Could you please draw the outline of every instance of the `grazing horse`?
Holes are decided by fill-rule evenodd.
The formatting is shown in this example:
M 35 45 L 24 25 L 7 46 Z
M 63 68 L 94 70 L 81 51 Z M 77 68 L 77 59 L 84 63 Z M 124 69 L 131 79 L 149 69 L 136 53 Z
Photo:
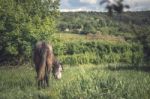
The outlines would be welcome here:
M 39 87 L 44 87 L 44 89 L 46 85 L 49 86 L 49 75 L 52 70 L 52 72 L 53 74 L 56 79 L 61 79 L 61 76 L 62 66 L 59 61 L 55 58 L 53 52 L 52 45 L 43 41 L 38 41 L 40 42 L 37 42 L 34 49 L 33 60 L 34 62 L 37 75 L 38 87 L 41 88 Z

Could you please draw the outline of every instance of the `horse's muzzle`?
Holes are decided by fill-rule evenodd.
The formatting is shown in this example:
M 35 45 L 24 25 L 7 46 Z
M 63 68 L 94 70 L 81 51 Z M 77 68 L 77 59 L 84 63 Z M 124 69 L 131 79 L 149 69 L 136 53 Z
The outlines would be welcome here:
M 59 73 L 55 75 L 55 79 L 60 80 L 62 76 L 61 73 Z

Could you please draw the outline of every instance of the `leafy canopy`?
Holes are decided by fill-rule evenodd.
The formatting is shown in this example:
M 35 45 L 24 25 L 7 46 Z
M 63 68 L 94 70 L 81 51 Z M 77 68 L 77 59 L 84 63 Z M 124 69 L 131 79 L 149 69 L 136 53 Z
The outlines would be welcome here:
M 5 59 L 4 56 L 9 56 L 25 57 L 27 58 L 31 56 L 31 48 L 34 43 L 39 40 L 51 40 L 52 36 L 56 29 L 55 27 L 56 25 L 56 19 L 59 14 L 59 9 L 58 11 L 59 4 L 59 0 L 0 0 L 0 40 L 0 51 L 1 55 L 0 56 L 4 58 L 3 60 Z

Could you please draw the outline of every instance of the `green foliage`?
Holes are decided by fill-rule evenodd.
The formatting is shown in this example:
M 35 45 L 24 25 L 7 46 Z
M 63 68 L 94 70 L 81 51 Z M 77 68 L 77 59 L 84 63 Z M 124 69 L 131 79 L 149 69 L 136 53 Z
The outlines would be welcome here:
M 58 28 L 60 28 L 60 24 L 64 29 L 68 28 L 69 30 L 69 32 L 76 33 L 80 33 L 84 34 L 91 33 L 112 35 L 123 37 L 127 42 L 132 43 L 132 42 L 134 43 L 141 44 L 143 47 L 143 52 L 142 49 L 139 54 L 138 53 L 134 54 L 136 56 L 141 55 L 140 53 L 144 53 L 145 54 L 141 56 L 143 57 L 144 55 L 144 60 L 145 62 L 149 62 L 150 58 L 150 35 L 150 28 L 149 30 L 150 21 L 148 20 L 150 15 L 150 11 L 142 11 L 140 12 L 126 12 L 121 15 L 116 15 L 116 14 L 112 17 L 111 18 L 106 15 L 106 13 L 96 12 L 65 12 L 61 13 L 61 16 L 60 21 L 58 25 Z M 76 28 L 70 28 L 69 26 L 75 25 L 75 24 L 77 25 Z M 128 56 L 130 53 L 131 52 L 128 52 Z M 65 23 L 65 25 L 62 24 Z M 79 29 L 80 31 L 80 32 L 78 31 Z M 61 32 L 63 31 L 62 29 Z M 126 56 L 125 54 L 124 56 Z M 123 58 L 122 60 L 124 60 Z M 72 32 L 73 31 L 75 32 Z
M 81 34 L 83 34 L 94 33 L 92 34 L 96 33 L 96 32 L 95 28 L 90 24 L 92 23 L 85 23 L 83 27 L 83 31 L 82 29 Z
M 148 20 L 150 13 L 149 11 L 142 12 L 126 12 L 120 16 L 119 15 L 115 15 L 111 18 L 106 15 L 106 13 L 96 12 L 62 12 L 61 14 L 60 21 L 58 25 L 58 29 L 61 31 L 64 31 L 67 27 L 72 33 L 72 30 L 76 30 L 81 29 L 81 30 L 86 32 L 90 32 L 94 30 L 94 32 L 101 31 L 101 29 L 104 34 L 106 29 L 106 34 L 108 28 L 110 32 L 109 34 L 116 34 L 116 32 L 120 32 L 127 33 L 127 32 L 133 34 L 134 34 L 133 27 L 135 25 L 137 25 L 143 28 L 143 27 L 147 27 L 150 23 L 150 21 Z M 139 30 L 141 29 L 137 28 L 135 29 Z M 104 30 L 105 26 L 107 28 Z M 77 31 L 76 33 L 78 33 Z
M 1 34 L 0 39 L 1 39 L 0 44 L 1 45 L 0 52 L 1 53 L 5 54 L 5 56 L 12 56 L 20 58 L 27 58 L 31 57 L 31 53 L 32 47 L 35 42 L 39 40 L 48 40 L 48 41 L 52 39 L 52 37 L 51 35 L 55 32 L 56 28 L 55 29 L 56 23 L 56 21 L 55 20 L 58 15 L 58 10 L 59 0 L 55 0 L 53 3 L 53 0 L 6 0 L 1 0 L 0 3 L 0 36 Z M 2 60 L 6 60 L 6 57 L 5 59 Z
M 124 42 L 120 42 L 114 43 L 99 41 L 78 41 L 79 42 L 75 41 L 71 42 L 67 42 L 62 44 L 60 43 L 55 44 L 54 47 L 54 52 L 56 56 L 57 54 L 59 58 L 62 62 L 62 63 L 71 65 L 82 64 L 91 64 L 89 63 L 95 64 L 112 63 L 121 63 L 138 64 L 142 63 L 143 57 L 143 48 L 140 44 L 136 44 L 136 43 L 131 44 Z
M 141 28 L 139 27 L 141 30 L 137 31 L 135 28 L 137 35 L 135 41 L 139 42 L 143 45 L 144 57 L 145 61 L 148 62 L 149 62 L 150 58 L 150 27 Z M 144 31 L 146 32 L 143 32 Z

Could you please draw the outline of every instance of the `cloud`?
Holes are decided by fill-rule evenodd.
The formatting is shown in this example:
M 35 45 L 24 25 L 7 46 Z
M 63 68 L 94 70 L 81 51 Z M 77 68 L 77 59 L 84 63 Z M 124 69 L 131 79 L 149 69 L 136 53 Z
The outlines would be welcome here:
M 89 11 L 91 10 L 84 7 L 80 8 L 72 9 L 61 9 L 62 12 L 69 12 L 72 11 L 70 12 L 82 11 Z
M 80 0 L 81 3 L 94 4 L 98 3 L 97 2 L 97 0 Z
M 103 5 L 99 5 L 99 2 L 102 0 L 61 0 L 60 5 L 61 5 L 60 8 L 61 11 L 105 11 L 105 6 Z M 150 10 L 150 0 L 124 0 L 124 3 L 130 5 L 130 9 L 128 10 L 133 11 L 148 10 Z

